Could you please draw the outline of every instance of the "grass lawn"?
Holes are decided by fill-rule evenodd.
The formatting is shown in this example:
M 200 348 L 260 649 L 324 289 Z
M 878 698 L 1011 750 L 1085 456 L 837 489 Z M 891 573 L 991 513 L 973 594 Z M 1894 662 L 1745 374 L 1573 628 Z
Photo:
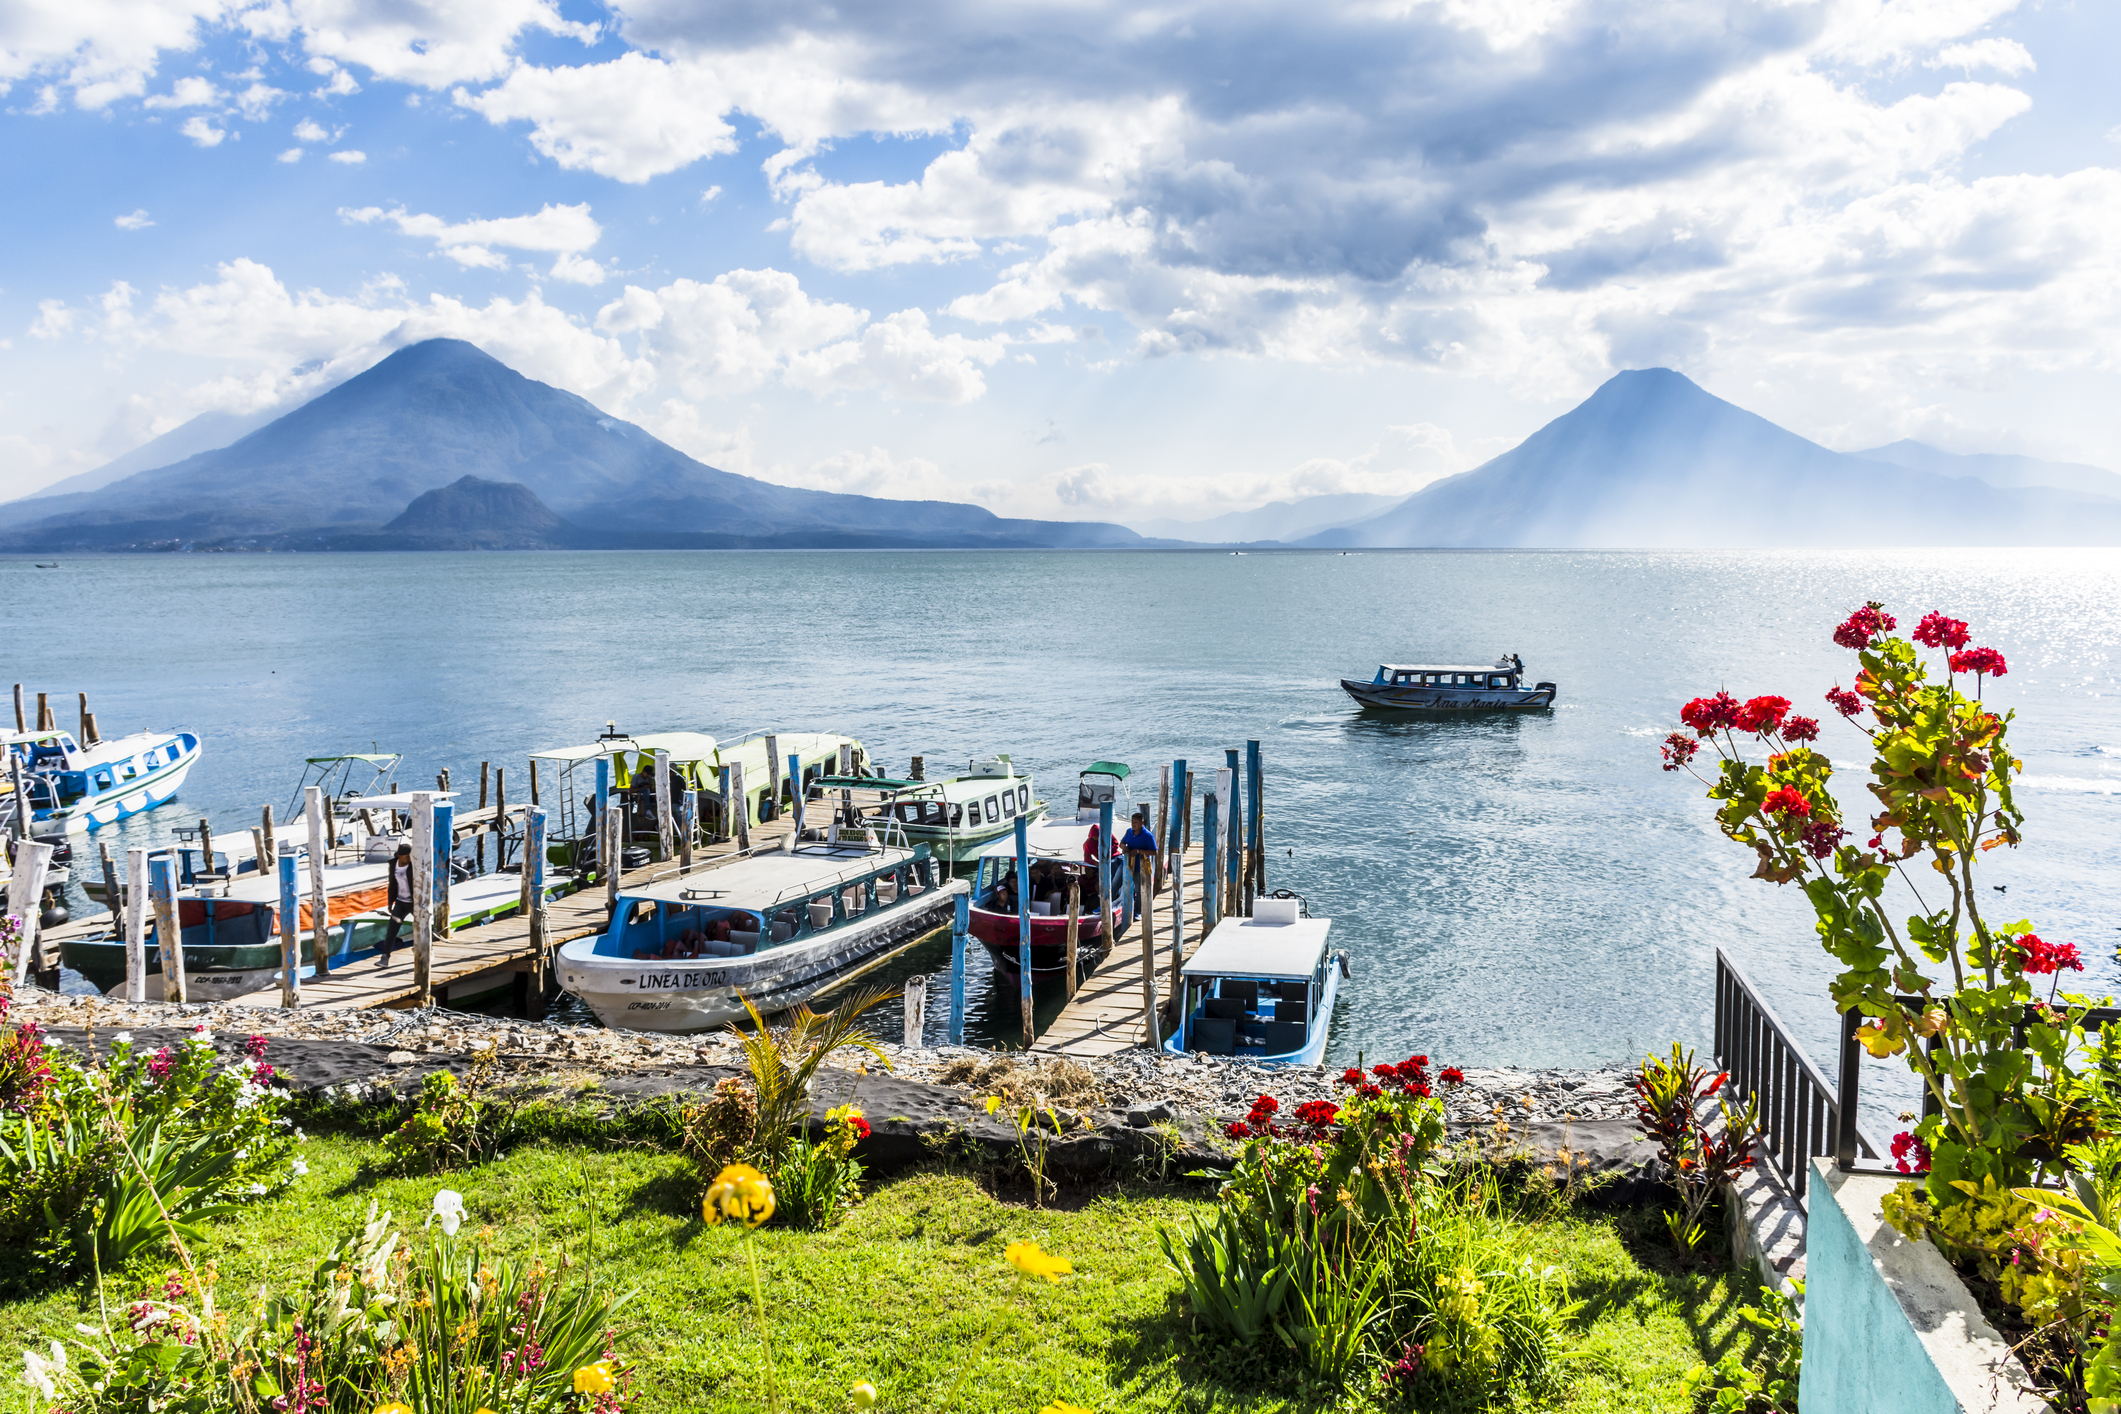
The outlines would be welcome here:
M 290 1285 L 375 1202 L 417 1227 L 439 1187 L 464 1193 L 468 1228 L 489 1227 L 491 1250 L 584 1261 L 605 1283 L 637 1292 L 622 1314 L 622 1348 L 641 1368 L 632 1408 L 640 1414 L 698 1410 L 765 1411 L 767 1401 L 744 1242 L 758 1243 L 784 1410 L 841 1411 L 855 1382 L 874 1382 L 886 1411 L 1033 1411 L 1058 1399 L 1095 1411 L 1304 1410 L 1334 1408 L 1331 1398 L 1220 1347 L 1197 1344 L 1156 1240 L 1156 1227 L 1207 1208 L 1204 1189 L 1117 1187 L 1066 1208 L 1036 1210 L 999 1200 L 965 1175 L 926 1171 L 877 1184 L 841 1227 L 821 1234 L 768 1228 L 751 1238 L 699 1222 L 691 1173 L 679 1157 L 537 1144 L 484 1168 L 431 1179 L 362 1176 L 360 1164 L 380 1152 L 370 1141 L 316 1136 L 305 1149 L 311 1172 L 288 1193 L 221 1225 L 194 1258 L 218 1264 L 224 1306 L 264 1284 Z M 1572 1330 L 1574 1377 L 1562 1411 L 1639 1414 L 1690 1409 L 1679 1384 L 1685 1370 L 1751 1335 L 1734 1313 L 1749 1293 L 1725 1271 L 1684 1273 L 1664 1256 L 1656 1215 L 1580 1210 L 1541 1226 L 1542 1259 L 1562 1265 L 1583 1308 Z M 0 1353 L 15 1371 L 21 1345 L 64 1334 L 98 1303 L 94 1283 L 0 1306 Z M 1055 1286 L 1021 1277 L 1002 1258 L 1006 1242 L 1029 1239 L 1073 1262 L 1076 1274 Z M 107 1283 L 113 1303 L 155 1284 L 169 1261 L 156 1259 Z M 1372 1408 L 1361 1396 L 1344 1396 L 1340 1409 Z

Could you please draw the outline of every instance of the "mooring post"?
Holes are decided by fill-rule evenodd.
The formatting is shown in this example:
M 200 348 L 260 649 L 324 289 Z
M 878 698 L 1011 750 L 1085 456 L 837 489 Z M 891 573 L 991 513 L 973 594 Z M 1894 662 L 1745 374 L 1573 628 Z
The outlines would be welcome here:
M 1154 852 L 1129 850 L 1128 859 L 1138 897 L 1141 928 L 1142 1000 L 1146 1041 L 1151 1051 L 1160 1049 L 1162 1043 L 1155 959 L 1155 933 L 1152 906 Z
M 107 907 L 112 919 L 113 927 L 121 937 L 123 928 L 122 905 L 123 894 L 118 881 L 112 854 L 107 842 L 99 841 L 98 847 L 107 900 Z
M 679 850 L 679 861 L 682 869 L 689 870 L 693 867 L 698 799 L 698 793 L 689 787 L 679 792 L 678 846 Z
M 280 843 L 276 862 L 279 893 L 280 957 L 282 977 L 281 1002 L 283 1009 L 297 1009 L 300 1005 L 300 944 L 297 853 L 293 841 Z
M 20 925 L 17 941 L 20 950 L 16 961 L 14 982 L 17 988 L 25 984 L 41 947 L 41 904 L 44 882 L 55 847 L 51 843 L 22 838 L 16 841 L 9 893 L 9 908 L 18 918 Z
M 655 774 L 655 795 L 660 851 L 660 862 L 668 864 L 675 856 L 675 837 L 670 753 L 666 750 L 658 748 L 654 754 L 653 767 Z
M 321 982 L 329 979 L 328 905 L 324 877 L 324 868 L 329 849 L 323 788 L 319 785 L 307 785 L 304 790 L 304 807 L 309 843 L 309 872 L 312 946 L 314 958 L 314 979 Z
M 794 830 L 791 842 L 791 848 L 800 843 L 805 814 L 805 791 L 802 783 L 799 754 L 790 754 L 788 758 L 790 787 L 794 803 Z
M 612 765 L 609 755 L 597 757 L 593 801 L 593 824 L 599 872 L 609 872 L 615 865 L 615 861 L 605 858 L 603 848 L 607 833 L 605 818 L 608 812 L 611 789 Z
M 1019 923 L 1018 957 L 1020 986 L 1019 991 L 1023 1046 L 1028 1051 L 1035 1041 L 1031 953 L 1030 888 L 1027 817 L 1020 815 L 1015 820 L 1016 873 Z
M 450 800 L 437 800 L 433 805 L 435 856 L 433 880 L 431 886 L 433 898 L 433 924 L 430 944 L 447 944 L 452 936 L 453 924 L 451 904 L 452 869 L 454 849 L 454 805 Z M 429 974 L 431 991 L 432 966 L 430 962 Z
M 542 1018 L 545 997 L 549 988 L 550 969 L 546 933 L 545 873 L 546 869 L 545 842 L 547 815 L 544 809 L 534 806 L 526 810 L 522 867 L 524 882 L 524 909 L 528 922 L 528 944 L 531 951 L 533 984 L 530 1009 Z
M 414 985 L 417 1004 L 425 1008 L 432 1003 L 431 966 L 434 920 L 435 805 L 433 796 L 425 791 L 412 794 L 412 825 L 413 941 Z
M 1252 739 L 1247 746 L 1249 767 L 1250 807 L 1248 823 L 1250 828 L 1253 869 L 1253 889 L 1259 897 L 1267 893 L 1263 820 L 1263 795 L 1261 742 Z
M 1186 833 L 1191 801 L 1191 775 L 1185 758 L 1174 761 L 1171 771 L 1174 788 L 1172 799 L 1172 818 L 1164 844 L 1171 860 L 1171 957 L 1170 990 L 1175 1000 L 1179 995 L 1180 977 L 1184 955 L 1184 851 L 1179 842 Z
M 1153 865 L 1152 891 L 1162 890 L 1165 879 L 1165 855 L 1169 848 L 1171 836 L 1169 826 L 1172 779 L 1171 767 L 1161 767 L 1159 773 L 1159 786 L 1155 813 L 1150 819 L 1150 827 L 1157 837 L 1158 849 L 1154 852 Z
M 261 877 L 267 877 L 277 855 L 277 843 L 273 810 L 271 804 L 265 804 L 261 811 L 261 823 L 257 847 L 259 851 L 256 868 Z
M 613 809 L 605 812 L 601 822 L 603 834 L 599 844 L 599 858 L 606 861 L 604 876 L 607 910 L 610 917 L 616 917 L 623 861 L 623 823 L 620 810 Z
M 490 763 L 482 760 L 480 764 L 478 810 L 483 812 L 489 804 Z M 485 835 L 487 829 L 482 825 L 476 829 L 475 847 L 477 872 L 482 875 L 486 872 L 485 865 L 486 844 Z
M 128 1002 L 145 1002 L 145 932 L 148 850 L 142 847 L 132 847 L 127 850 L 127 859 L 124 924 L 126 978 L 125 995 Z
M 1219 865 L 1217 832 L 1219 823 L 1218 796 L 1212 792 L 1203 797 L 1203 853 L 1202 882 L 1203 938 L 1212 931 L 1219 919 Z
M 1244 813 L 1242 796 L 1239 790 L 1242 778 L 1238 749 L 1226 749 L 1226 773 L 1228 777 L 1225 799 L 1227 810 L 1227 850 L 1224 862 L 1225 916 L 1243 916 L 1241 877 L 1244 853 L 1242 823 Z
M 904 989 L 902 1043 L 906 1049 L 922 1049 L 924 1044 L 927 979 L 924 975 L 907 978 Z
M 27 731 L 25 712 L 24 687 L 19 681 L 13 687 L 13 700 L 15 716 L 15 729 L 18 735 Z
M 1098 899 L 1107 952 L 1114 950 L 1120 925 L 1113 912 L 1115 901 L 1111 865 L 1114 852 L 1112 834 L 1114 819 L 1114 804 L 1107 800 L 1099 805 L 1098 846 Z
M 506 825 L 507 809 L 505 782 L 505 767 L 496 767 L 495 772 L 494 816 L 489 828 L 496 836 L 496 871 L 505 870 L 508 862 Z
M 770 734 L 765 738 L 767 779 L 765 798 L 773 803 L 773 815 L 778 819 L 780 812 L 780 777 L 781 763 L 777 734 Z M 762 823 L 764 813 L 762 809 Z
M 734 833 L 729 804 L 732 778 L 732 767 L 727 763 L 719 767 L 718 775 L 719 797 L 717 804 L 716 840 L 730 839 Z
M 182 942 L 175 901 L 177 865 L 171 853 L 160 853 L 149 859 L 149 895 L 154 913 L 158 952 L 162 966 L 164 1001 L 188 1002 L 188 980 L 185 970 Z
M 743 766 L 741 761 L 731 764 L 731 785 L 736 816 L 738 846 L 740 851 L 748 851 L 751 846 L 749 831 L 750 815 Z
M 964 1040 L 965 1002 L 965 964 L 966 940 L 969 929 L 969 895 L 958 895 L 954 901 L 952 932 L 951 993 L 949 1028 L 950 1043 L 954 1046 L 962 1045 Z
M 1081 875 L 1071 870 L 1068 877 L 1068 907 L 1064 966 L 1065 984 L 1064 997 L 1072 1001 L 1077 989 L 1077 972 L 1079 953 Z

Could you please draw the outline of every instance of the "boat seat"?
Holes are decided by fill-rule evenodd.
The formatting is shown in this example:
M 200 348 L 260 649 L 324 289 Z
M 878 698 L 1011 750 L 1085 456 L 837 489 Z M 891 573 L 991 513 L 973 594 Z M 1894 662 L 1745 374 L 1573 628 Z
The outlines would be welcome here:
M 1231 997 L 1209 997 L 1204 999 L 1204 1015 L 1209 1018 L 1235 1021 L 1245 1016 L 1247 1012 L 1246 1004 L 1240 999 Z
M 1284 1000 L 1276 1000 L 1274 1007 L 1274 1020 L 1278 1022 L 1294 1022 L 1300 1024 L 1308 1022 L 1308 1002 L 1303 1000 Z
M 1300 1022 L 1275 1020 L 1264 1024 L 1264 1053 L 1268 1055 L 1279 1055 L 1293 1053 L 1303 1049 L 1307 1038 L 1307 1027 Z
M 1194 1020 L 1191 1026 L 1192 1050 L 1217 1055 L 1233 1055 L 1236 1048 L 1236 1024 L 1235 1020 L 1205 1017 Z
M 1224 998 L 1237 998 L 1243 1001 L 1247 1010 L 1256 1009 L 1259 993 L 1259 982 L 1251 980 L 1224 980 L 1219 987 L 1220 995 Z
M 1280 999 L 1307 1003 L 1309 998 L 1310 984 L 1306 981 L 1284 981 L 1276 984 L 1276 994 Z

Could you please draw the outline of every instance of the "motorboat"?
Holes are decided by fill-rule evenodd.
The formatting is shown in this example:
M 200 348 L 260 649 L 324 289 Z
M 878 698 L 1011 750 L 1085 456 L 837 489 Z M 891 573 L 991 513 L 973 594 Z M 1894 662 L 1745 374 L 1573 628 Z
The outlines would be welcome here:
M 843 823 L 858 826 L 862 820 L 889 820 L 911 842 L 926 845 L 935 858 L 952 865 L 978 858 L 989 844 L 1012 831 L 1019 816 L 1035 821 L 1046 815 L 1047 803 L 1035 798 L 1031 775 L 1019 772 L 1007 753 L 969 761 L 965 774 L 918 780 L 874 777 L 822 779 L 814 784 L 823 790 L 862 788 L 881 792 L 883 797 L 872 813 Z
M 1488 666 L 1454 664 L 1381 664 L 1370 681 L 1341 679 L 1342 688 L 1365 708 L 1420 711 L 1531 710 L 1551 708 L 1559 690 L 1553 681 L 1541 681 L 1529 688 L 1523 685 L 1524 668 L 1520 657 L 1509 653 Z
M 790 1009 L 866 971 L 945 920 L 967 885 L 950 877 L 924 844 L 907 844 L 896 830 L 879 839 L 867 830 L 828 841 L 801 841 L 790 836 L 736 857 L 667 871 L 620 893 L 606 931 L 563 944 L 556 969 L 562 987 L 578 996 L 607 1027 L 662 1033 L 698 1032 L 744 1019 L 747 1001 L 764 1015 Z
M 1077 956 L 1079 970 L 1090 971 L 1129 922 L 1120 893 L 1122 865 L 1115 862 L 1108 868 L 1115 896 L 1100 910 L 1100 875 L 1096 855 L 1097 815 L 1089 821 L 1041 821 L 1026 828 L 1026 856 L 1030 888 L 1029 915 L 1032 973 L 1063 974 L 1067 967 L 1068 893 L 1071 883 L 1077 891 Z M 1012 976 L 1019 974 L 1021 930 L 1016 843 L 1012 835 L 991 843 L 977 856 L 969 915 L 971 935 L 987 949 L 998 969 Z M 1106 841 L 1108 857 L 1117 858 L 1116 841 Z
M 1253 916 L 1223 919 L 1183 966 L 1178 1028 L 1165 1042 L 1166 1051 L 1233 1057 L 1267 1065 L 1314 1065 L 1322 1061 L 1340 980 L 1347 975 L 1346 954 L 1328 952 L 1330 920 L 1305 917 L 1299 898 L 1255 899 Z
M 55 730 L 41 730 L 0 736 L 6 755 L 21 764 L 29 811 L 28 834 L 38 840 L 92 832 L 172 800 L 202 750 L 197 736 L 187 732 L 143 732 L 82 747 L 71 733 Z

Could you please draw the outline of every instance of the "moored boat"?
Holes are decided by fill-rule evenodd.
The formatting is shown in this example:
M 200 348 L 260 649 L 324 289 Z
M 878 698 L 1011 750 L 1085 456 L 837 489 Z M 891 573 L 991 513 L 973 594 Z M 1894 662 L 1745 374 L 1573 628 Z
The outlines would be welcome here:
M 1119 895 L 1120 864 L 1110 866 L 1115 897 L 1101 910 L 1099 873 L 1093 840 L 1098 831 L 1094 811 L 1090 823 L 1041 821 L 1027 828 L 1026 845 L 1030 891 L 1031 968 L 1034 975 L 1065 973 L 1069 888 L 1072 883 L 1078 896 L 1077 953 L 1079 970 L 1092 970 L 1127 923 Z M 1017 853 L 1013 836 L 991 843 L 977 858 L 969 914 L 970 934 L 986 948 L 998 968 L 1013 976 L 1019 972 L 1021 923 L 1017 886 Z M 1118 851 L 1107 841 L 1108 854 L 1116 858 Z
M 1231 1056 L 1267 1065 L 1314 1065 L 1323 1058 L 1339 982 L 1346 973 L 1345 954 L 1328 953 L 1329 920 L 1302 917 L 1299 899 L 1259 898 L 1251 917 L 1222 920 L 1184 965 L 1179 1029 L 1164 1043 L 1167 1051 Z
M 1013 830 L 1017 817 L 1038 820 L 1046 814 L 1046 802 L 1035 798 L 1032 777 L 1018 772 L 1009 755 L 1002 754 L 971 761 L 965 774 L 917 781 L 908 779 L 828 777 L 813 783 L 822 789 L 868 789 L 882 792 L 884 797 L 867 820 L 892 822 L 910 843 L 925 845 L 936 858 L 952 865 L 977 858 L 990 843 Z
M 29 808 L 28 833 L 37 839 L 57 838 L 94 831 L 172 800 L 201 751 L 198 737 L 188 732 L 143 732 L 82 747 L 70 733 L 54 730 L 13 733 L 0 738 L 8 756 L 21 763 Z
M 698 1032 L 744 1018 L 746 1000 L 765 1014 L 789 1009 L 867 969 L 946 919 L 965 883 L 949 878 L 924 845 L 871 842 L 866 833 L 833 841 L 782 840 L 779 847 L 662 874 L 621 894 L 606 932 L 566 943 L 559 949 L 558 980 L 611 1028 L 670 1033 Z
M 1521 659 L 1510 653 L 1491 666 L 1435 664 L 1380 664 L 1372 681 L 1340 679 L 1342 688 L 1364 708 L 1420 711 L 1531 710 L 1551 708 L 1559 691 L 1555 683 L 1543 680 L 1528 688 L 1523 685 L 1524 669 Z

